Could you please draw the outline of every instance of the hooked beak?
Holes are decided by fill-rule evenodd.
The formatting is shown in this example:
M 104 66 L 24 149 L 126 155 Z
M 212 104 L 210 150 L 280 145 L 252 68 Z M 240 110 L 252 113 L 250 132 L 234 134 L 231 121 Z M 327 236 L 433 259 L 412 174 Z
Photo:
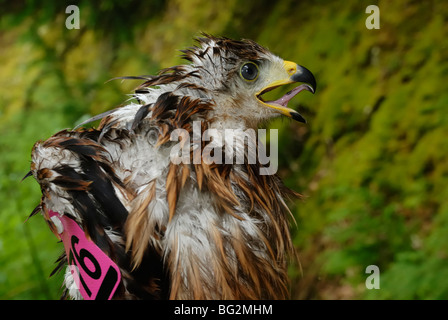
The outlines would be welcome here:
M 293 62 L 288 61 L 284 61 L 283 67 L 285 70 L 288 77 L 284 79 L 274 81 L 260 91 L 256 95 L 258 100 L 264 105 L 274 109 L 279 113 L 289 117 L 300 122 L 306 123 L 306 120 L 296 111 L 287 107 L 288 102 L 301 91 L 306 90 L 314 94 L 316 89 L 316 81 L 312 73 L 308 69 Z M 284 85 L 298 82 L 303 83 L 287 93 L 282 97 L 276 100 L 270 101 L 264 101 L 262 97 L 263 94 L 276 88 Z

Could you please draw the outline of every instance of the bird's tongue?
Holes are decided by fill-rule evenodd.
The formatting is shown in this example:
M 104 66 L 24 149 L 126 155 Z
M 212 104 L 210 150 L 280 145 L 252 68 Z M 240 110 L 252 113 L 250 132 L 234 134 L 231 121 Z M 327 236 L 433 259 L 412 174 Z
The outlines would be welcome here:
M 301 84 L 301 85 L 286 93 L 285 95 L 278 99 L 273 101 L 266 101 L 266 103 L 280 105 L 284 107 L 287 107 L 288 102 L 295 96 L 302 91 L 305 90 L 312 92 L 313 92 L 313 89 L 307 84 Z

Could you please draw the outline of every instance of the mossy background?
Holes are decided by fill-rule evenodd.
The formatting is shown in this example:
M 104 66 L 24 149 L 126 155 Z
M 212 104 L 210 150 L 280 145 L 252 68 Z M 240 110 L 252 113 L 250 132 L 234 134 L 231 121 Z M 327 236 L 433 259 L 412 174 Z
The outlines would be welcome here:
M 87 117 L 120 105 L 138 83 L 107 80 L 117 76 L 153 74 L 162 68 L 182 63 L 178 50 L 194 44 L 192 38 L 203 32 L 235 38 L 252 38 L 285 59 L 295 61 L 311 69 L 317 78 L 318 88 L 315 95 L 304 93 L 292 101 L 309 122 L 306 126 L 283 118 L 275 121 L 270 126 L 280 129 L 280 173 L 287 185 L 306 196 L 292 205 L 298 225 L 292 227 L 300 262 L 290 267 L 292 295 L 293 299 L 448 299 L 448 3 L 444 1 L 299 1 L 295 0 L 273 1 L 262 0 L 238 1 L 185 0 L 151 1 L 123 0 L 87 1 L 0 1 L 0 299 L 57 299 L 61 291 L 61 275 L 48 277 L 62 248 L 39 215 L 24 222 L 40 198 L 39 185 L 31 179 L 20 182 L 29 169 L 31 149 L 35 141 L 46 138 L 61 129 L 72 127 Z M 365 8 L 372 3 L 380 7 L 380 30 L 367 30 Z M 80 8 L 80 29 L 69 30 L 65 27 L 66 7 L 73 4 Z M 365 285 L 367 265 L 377 265 L 381 273 L 379 290 L 368 290 Z

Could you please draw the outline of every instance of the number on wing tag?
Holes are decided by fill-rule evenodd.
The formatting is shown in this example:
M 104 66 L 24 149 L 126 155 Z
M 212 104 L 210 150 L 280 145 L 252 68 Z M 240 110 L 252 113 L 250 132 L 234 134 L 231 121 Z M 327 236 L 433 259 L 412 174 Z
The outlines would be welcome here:
M 63 242 L 68 259 L 69 266 L 78 289 L 85 300 L 111 299 L 117 288 L 121 278 L 120 271 L 116 264 L 97 246 L 92 241 L 87 239 L 84 232 L 75 221 L 65 216 L 49 210 L 50 219 L 54 222 L 60 237 Z

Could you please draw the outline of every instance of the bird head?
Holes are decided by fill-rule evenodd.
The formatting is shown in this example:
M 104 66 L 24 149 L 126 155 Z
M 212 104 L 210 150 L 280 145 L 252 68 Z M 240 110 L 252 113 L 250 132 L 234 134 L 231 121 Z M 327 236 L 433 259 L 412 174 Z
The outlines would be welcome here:
M 186 59 L 192 62 L 191 67 L 197 70 L 198 77 L 196 82 L 213 94 L 214 105 L 209 115 L 228 126 L 241 124 L 242 127 L 255 127 L 261 122 L 282 115 L 286 116 L 300 122 L 306 122 L 304 118 L 295 110 L 288 107 L 288 102 L 300 92 L 305 90 L 314 93 L 316 88 L 316 82 L 314 76 L 308 69 L 293 62 L 283 60 L 252 40 L 245 40 L 237 41 L 222 37 L 207 36 L 197 39 L 199 45 L 182 51 Z M 282 86 L 297 83 L 296 87 L 277 99 L 267 101 L 263 96 L 268 92 Z

